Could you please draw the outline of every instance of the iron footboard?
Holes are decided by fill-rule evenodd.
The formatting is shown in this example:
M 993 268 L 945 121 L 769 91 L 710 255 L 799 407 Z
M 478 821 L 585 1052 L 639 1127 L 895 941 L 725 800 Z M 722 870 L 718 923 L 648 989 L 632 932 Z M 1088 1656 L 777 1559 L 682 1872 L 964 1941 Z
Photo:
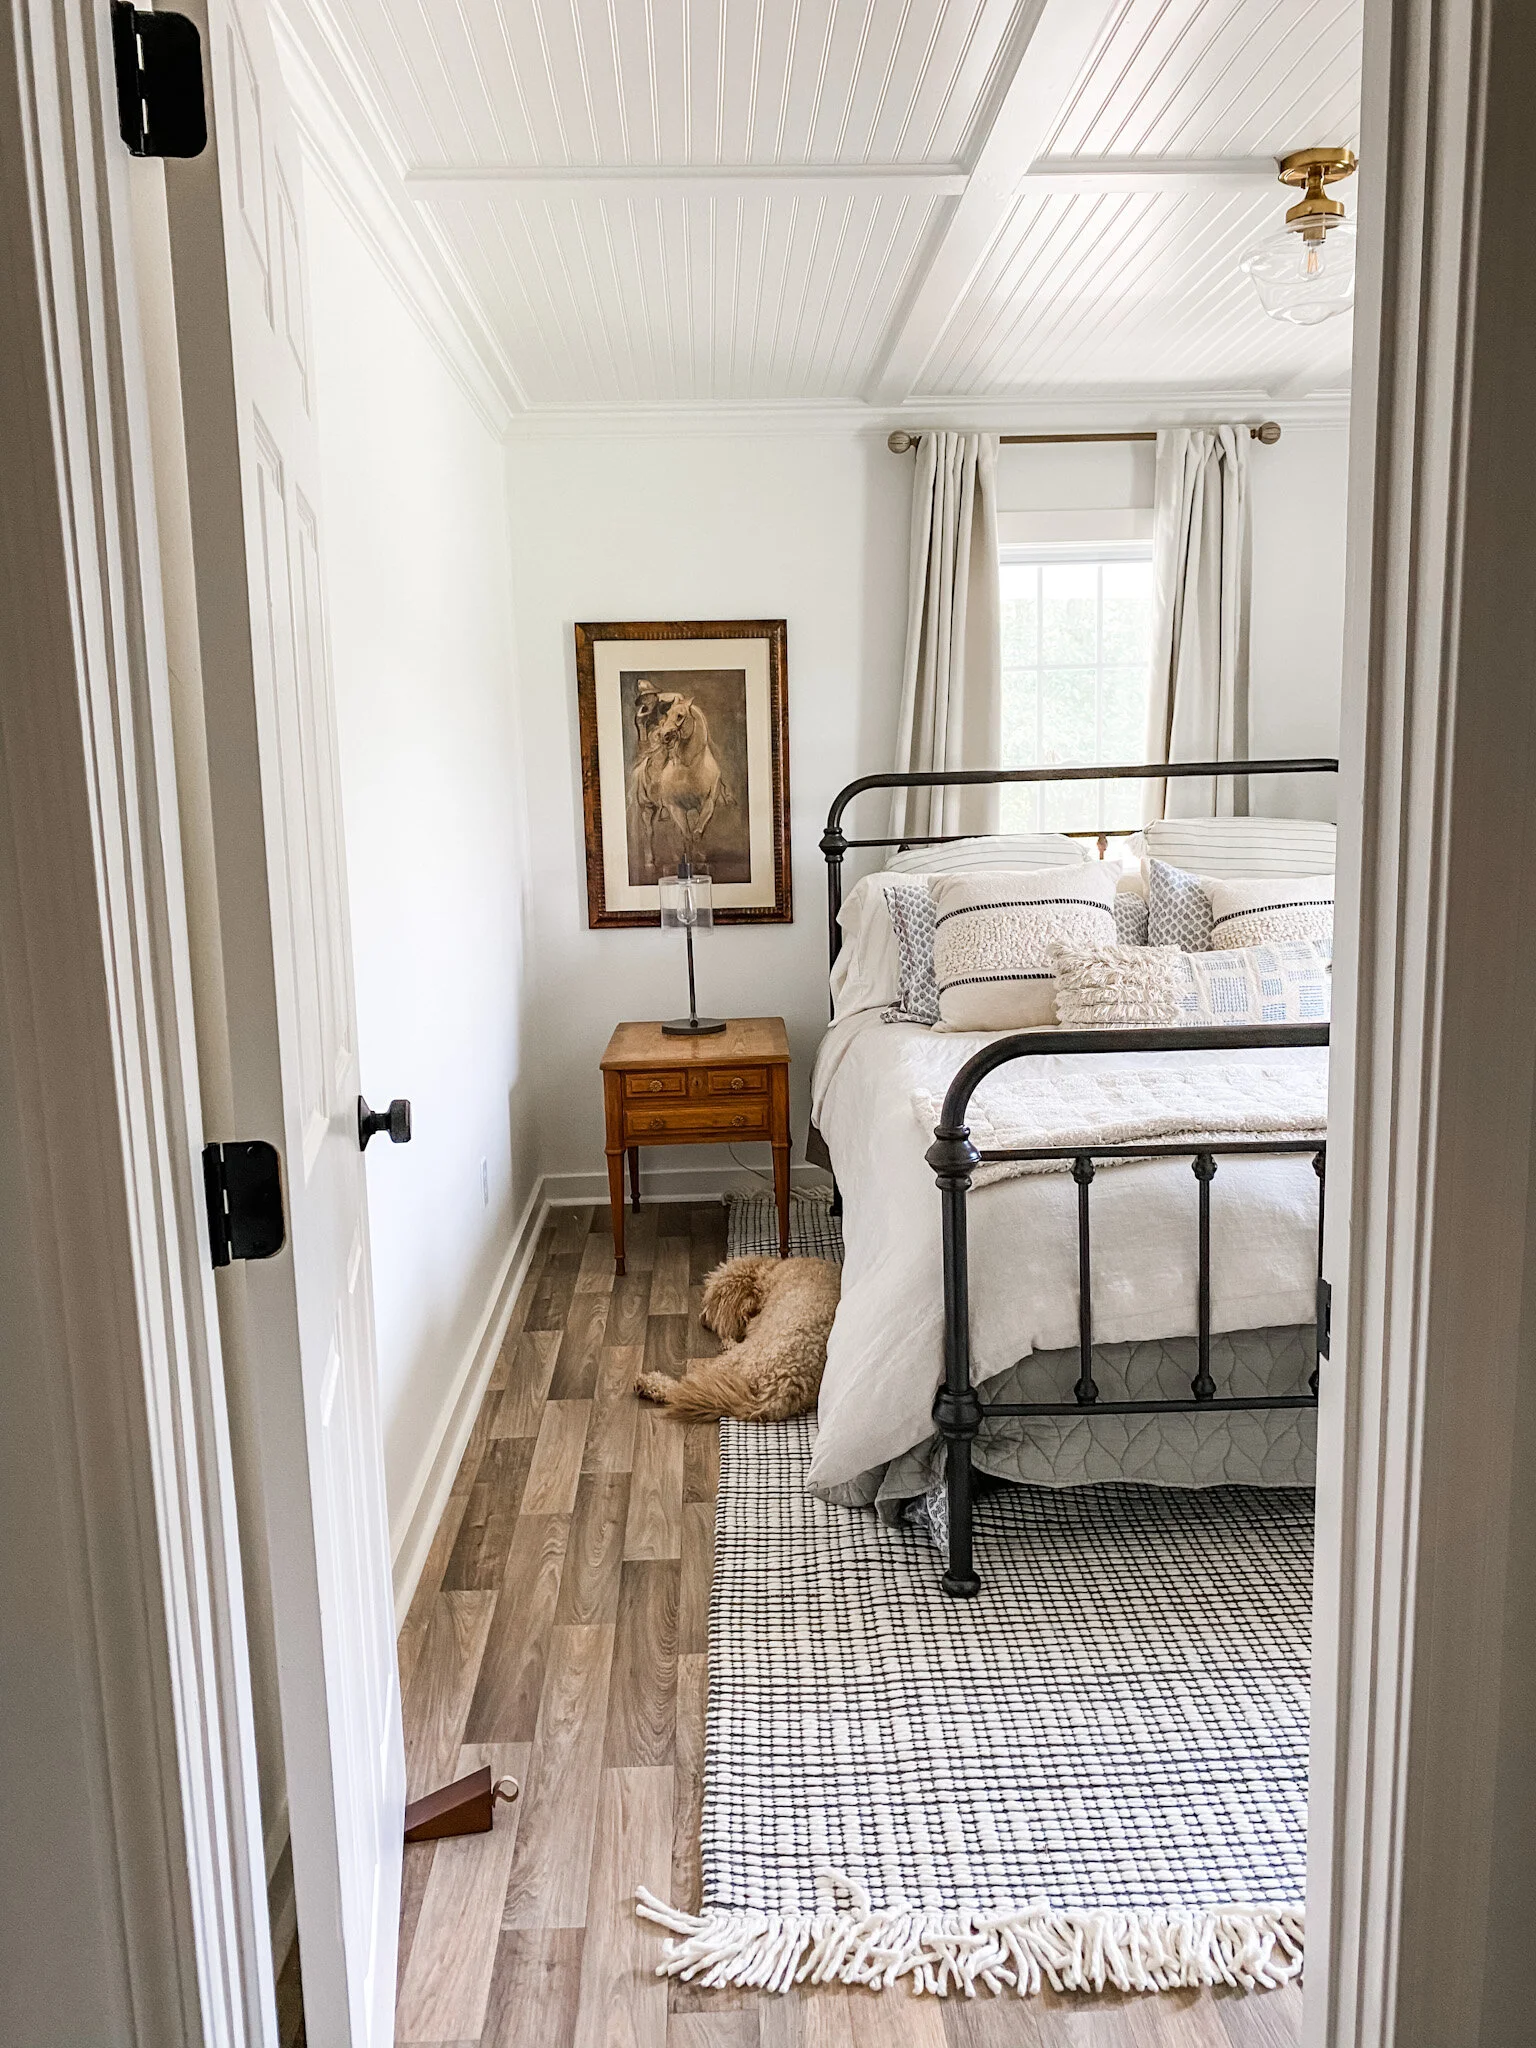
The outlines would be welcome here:
M 972 1446 L 987 1416 L 1045 1417 L 1083 1414 L 1139 1414 L 1316 1408 L 1319 1374 L 1315 1364 L 1306 1394 L 1239 1396 L 1222 1393 L 1211 1372 L 1210 1222 L 1212 1189 L 1220 1158 L 1309 1153 L 1318 1181 L 1318 1360 L 1326 1353 L 1321 1255 L 1327 1146 L 1312 1139 L 1102 1145 L 1085 1150 L 1071 1147 L 980 1150 L 972 1143 L 965 1116 L 974 1090 L 990 1073 L 1013 1060 L 1048 1054 L 1229 1050 L 1326 1046 L 1330 1027 L 1322 1023 L 1276 1026 L 1032 1031 L 1010 1035 L 983 1048 L 962 1066 L 947 1091 L 940 1125 L 926 1157 L 935 1174 L 941 1197 L 944 1310 L 944 1378 L 933 1405 L 933 1421 L 946 1443 L 949 1553 L 942 1585 L 953 1598 L 974 1597 L 981 1584 L 974 1567 Z M 1078 1376 L 1070 1402 L 982 1402 L 971 1377 L 967 1201 L 975 1170 L 984 1164 L 1068 1160 L 1077 1191 L 1079 1302 Z M 1091 1188 L 1099 1159 L 1190 1158 L 1198 1186 L 1197 1369 L 1188 1398 L 1102 1401 L 1093 1374 Z

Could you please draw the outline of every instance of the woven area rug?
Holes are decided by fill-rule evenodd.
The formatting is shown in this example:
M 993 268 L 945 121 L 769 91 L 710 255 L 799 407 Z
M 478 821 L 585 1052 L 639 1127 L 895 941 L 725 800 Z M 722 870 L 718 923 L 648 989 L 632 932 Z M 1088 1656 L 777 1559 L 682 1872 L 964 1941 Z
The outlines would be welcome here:
M 660 1969 L 711 1986 L 836 1981 L 928 1991 L 1155 1990 L 1220 1982 L 1250 1988 L 1289 1982 L 1302 1966 L 1311 1494 L 1235 1487 L 1192 1492 L 1121 1485 L 1065 1490 L 1007 1488 L 977 1505 L 980 1597 L 955 1604 L 940 1592 L 932 1551 L 911 1531 L 817 1501 L 803 1491 L 815 1425 L 809 1418 L 779 1425 L 724 1424 L 710 1634 L 710 1698 L 703 1824 L 704 1911 L 691 1917 L 642 1893 L 640 1911 L 671 1931 Z
M 776 1256 L 779 1248 L 777 1209 L 771 1193 L 753 1193 L 728 1197 L 727 1257 Z M 828 1198 L 794 1193 L 790 1209 L 790 1254 L 843 1262 L 841 1221 L 832 1215 Z

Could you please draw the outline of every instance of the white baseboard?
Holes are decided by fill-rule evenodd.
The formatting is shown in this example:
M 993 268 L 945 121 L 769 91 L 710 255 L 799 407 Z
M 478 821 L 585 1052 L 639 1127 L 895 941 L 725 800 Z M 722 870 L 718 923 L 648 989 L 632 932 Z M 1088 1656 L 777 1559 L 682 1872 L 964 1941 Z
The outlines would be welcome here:
M 758 1174 L 733 1165 L 679 1168 L 641 1166 L 642 1203 L 699 1202 L 721 1199 L 728 1194 L 771 1190 L 771 1177 L 765 1173 Z M 551 1208 L 608 1201 L 609 1190 L 606 1172 L 577 1172 L 545 1175 L 542 1192 Z M 806 1193 L 827 1193 L 830 1188 L 830 1176 L 816 1167 L 800 1164 L 791 1168 L 791 1189 Z
M 407 1503 L 391 1532 L 396 1628 L 404 1621 L 442 1515 L 506 1331 L 515 1301 L 531 1264 L 549 1204 L 541 1182 L 532 1191 L 491 1288 L 474 1335 L 455 1373 L 436 1426 L 429 1434 Z

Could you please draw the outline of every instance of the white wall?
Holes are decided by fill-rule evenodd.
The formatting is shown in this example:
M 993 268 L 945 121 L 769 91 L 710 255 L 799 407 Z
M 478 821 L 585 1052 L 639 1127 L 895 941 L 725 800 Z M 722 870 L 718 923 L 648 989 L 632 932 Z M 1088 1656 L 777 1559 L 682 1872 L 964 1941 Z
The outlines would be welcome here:
M 513 680 L 504 455 L 325 188 L 309 179 L 307 206 L 331 650 L 337 707 L 363 1091 L 376 1107 L 398 1094 L 412 1099 L 416 1132 L 408 1149 L 373 1140 L 367 1166 L 388 1500 L 396 1543 L 420 1492 L 445 1414 L 536 1180 L 525 1015 L 528 1000 L 525 826 Z
M 911 459 L 890 455 L 879 433 L 702 432 L 514 438 L 508 455 L 517 665 L 530 772 L 536 985 L 527 1054 L 541 1082 L 540 1165 L 566 1194 L 605 1192 L 598 1058 L 615 1021 L 671 1015 L 683 1005 L 681 946 L 662 933 L 587 930 L 572 627 L 577 620 L 787 618 L 795 922 L 789 927 L 718 929 L 699 940 L 700 1005 L 727 1014 L 784 1014 L 792 1031 L 797 1148 L 803 1145 L 808 1068 L 826 1017 L 824 867 L 816 848 L 829 800 L 846 780 L 891 763 L 904 630 Z M 1290 430 L 1275 448 L 1254 447 L 1253 739 L 1255 748 L 1328 753 L 1336 744 L 1341 649 L 1344 428 Z M 1149 446 L 1003 450 L 999 502 L 1018 516 L 1042 507 L 1131 513 L 1151 506 L 1153 457 Z M 679 1149 L 642 1155 L 653 1188 L 667 1171 L 730 1169 L 722 1153 Z M 1300 785 L 1284 801 L 1331 812 L 1331 788 Z
M 791 1030 L 797 1150 L 803 1144 L 808 1067 L 826 1017 L 824 867 L 816 847 L 831 797 L 856 772 L 889 763 L 893 747 L 904 623 L 910 463 L 891 455 L 875 433 L 670 433 L 515 440 L 508 453 L 519 683 L 528 753 L 537 928 L 535 1025 L 528 1049 L 542 1086 L 541 1160 L 546 1173 L 602 1173 L 604 1159 L 598 1058 L 616 1021 L 670 1016 L 686 1006 L 683 951 L 675 933 L 587 930 L 572 625 L 578 620 L 786 618 L 794 924 L 714 929 L 698 940 L 699 1004 L 723 1015 L 785 1015 Z M 646 1174 L 730 1165 L 721 1152 L 679 1148 L 642 1154 Z M 751 1147 L 741 1157 L 766 1171 L 767 1147 Z

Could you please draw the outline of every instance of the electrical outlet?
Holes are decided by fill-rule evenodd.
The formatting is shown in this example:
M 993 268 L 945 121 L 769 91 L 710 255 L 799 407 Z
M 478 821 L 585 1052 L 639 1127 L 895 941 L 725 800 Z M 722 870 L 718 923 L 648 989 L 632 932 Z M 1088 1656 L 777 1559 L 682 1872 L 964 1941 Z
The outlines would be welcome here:
M 480 1165 L 480 1176 L 482 1196 L 482 1207 L 488 1207 L 489 1201 L 489 1189 L 488 1160 L 483 1156 Z

